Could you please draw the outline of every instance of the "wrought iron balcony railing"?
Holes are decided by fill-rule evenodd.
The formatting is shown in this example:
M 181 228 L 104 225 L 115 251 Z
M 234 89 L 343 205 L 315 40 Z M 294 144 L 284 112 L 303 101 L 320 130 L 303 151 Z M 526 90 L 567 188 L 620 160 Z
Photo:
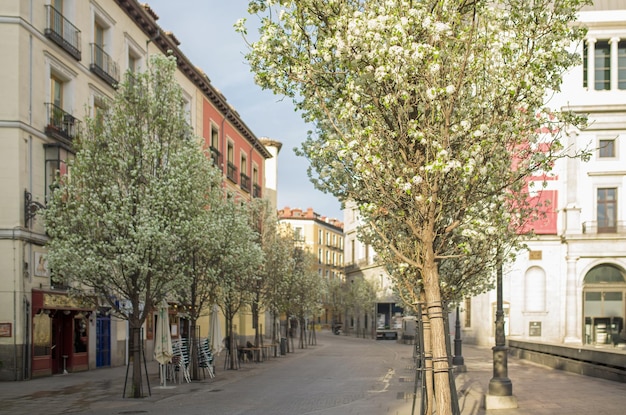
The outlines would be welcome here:
M 112 86 L 115 88 L 119 81 L 119 65 L 98 45 L 92 42 L 91 47 L 91 59 L 90 70 Z
M 211 154 L 211 158 L 213 165 L 219 168 L 221 167 L 222 163 L 222 156 L 221 154 L 215 147 L 211 146 L 210 149 Z
M 80 121 L 70 114 L 66 112 L 59 107 L 52 103 L 46 103 L 47 111 L 47 124 L 45 128 L 45 133 L 49 136 L 56 139 L 61 139 L 71 141 L 78 136 L 79 131 Z
M 250 193 L 250 177 L 243 173 L 240 173 L 240 188 L 248 193 Z
M 50 39 L 70 54 L 74 58 L 79 61 L 81 60 L 81 31 L 65 18 L 62 13 L 50 5 L 46 5 L 47 26 L 44 31 L 45 36 Z
M 233 163 L 229 162 L 227 164 L 227 178 L 232 181 L 232 182 L 237 183 L 236 172 L 237 174 L 237 169 L 235 165 Z
M 261 186 L 260 186 L 257 184 L 253 184 L 253 197 L 257 198 L 261 198 Z

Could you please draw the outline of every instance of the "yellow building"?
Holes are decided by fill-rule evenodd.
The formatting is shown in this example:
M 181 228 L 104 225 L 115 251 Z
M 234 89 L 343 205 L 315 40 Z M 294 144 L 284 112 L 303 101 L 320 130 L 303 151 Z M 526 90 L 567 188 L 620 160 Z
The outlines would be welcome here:
M 305 210 L 286 207 L 278 211 L 279 222 L 288 226 L 293 230 L 295 240 L 307 250 L 316 256 L 317 260 L 315 267 L 319 275 L 329 280 L 338 279 L 344 281 L 344 244 L 343 223 L 336 219 L 331 219 L 314 212 L 312 208 Z M 317 317 L 316 323 L 325 328 L 329 328 L 333 320 L 329 307 L 325 307 L 324 313 Z

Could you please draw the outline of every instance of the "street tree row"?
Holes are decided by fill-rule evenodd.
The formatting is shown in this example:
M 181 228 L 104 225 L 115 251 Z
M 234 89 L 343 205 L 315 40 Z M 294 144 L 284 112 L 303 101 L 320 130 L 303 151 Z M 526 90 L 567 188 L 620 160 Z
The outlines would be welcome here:
M 153 56 L 145 73 L 128 73 L 105 110 L 87 119 L 85 129 L 73 144 L 74 159 L 69 161 L 68 174 L 57 178 L 52 196 L 44 213 L 45 226 L 48 234 L 48 259 L 55 284 L 67 286 L 73 295 L 88 296 L 99 306 L 109 307 L 114 315 L 129 322 L 132 359 L 141 363 L 141 328 L 147 318 L 164 300 L 184 305 L 193 329 L 199 319 L 217 303 L 226 318 L 230 346 L 234 347 L 233 317 L 244 308 L 251 308 L 258 328 L 259 310 L 268 309 L 276 316 L 286 312 L 300 312 L 290 299 L 303 278 L 298 270 L 293 237 L 279 234 L 276 214 L 263 199 L 244 202 L 224 190 L 221 172 L 212 165 L 208 151 L 193 134 L 183 103 L 182 90 L 175 81 L 176 62 L 173 57 Z M 133 397 L 141 397 L 141 365 L 136 363 L 133 367 Z M 195 344 L 196 331 L 191 329 L 191 344 Z M 298 304 L 311 304 L 298 296 Z M 192 370 L 197 377 L 197 360 Z

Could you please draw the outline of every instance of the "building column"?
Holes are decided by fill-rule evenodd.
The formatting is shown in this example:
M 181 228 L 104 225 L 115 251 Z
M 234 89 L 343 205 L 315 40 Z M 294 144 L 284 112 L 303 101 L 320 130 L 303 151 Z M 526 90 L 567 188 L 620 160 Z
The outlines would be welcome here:
M 597 39 L 593 38 L 586 39 L 587 45 L 587 84 L 588 90 L 592 91 L 595 90 L 595 45 Z
M 566 259 L 567 263 L 566 292 L 566 296 L 565 300 L 566 304 L 565 315 L 565 332 L 564 343 L 580 343 L 581 340 L 577 334 L 578 323 L 580 320 L 579 310 L 577 302 L 576 265 L 579 257 L 568 256 Z
M 614 91 L 618 89 L 618 45 L 621 38 L 614 37 L 609 40 L 610 48 L 610 89 Z
M 570 235 L 579 235 L 583 232 L 580 217 L 581 210 L 578 203 L 578 193 L 579 191 L 577 178 L 580 161 L 575 156 L 578 149 L 578 132 L 571 128 L 567 133 L 567 149 L 566 172 L 565 176 L 566 184 L 565 188 L 566 206 L 563 210 L 565 218 L 564 234 L 566 237 Z

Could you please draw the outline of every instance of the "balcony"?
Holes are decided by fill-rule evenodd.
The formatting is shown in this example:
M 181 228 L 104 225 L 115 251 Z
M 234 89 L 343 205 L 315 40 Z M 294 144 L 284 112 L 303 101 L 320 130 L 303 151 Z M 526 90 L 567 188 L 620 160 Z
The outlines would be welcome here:
M 229 162 L 227 164 L 227 178 L 234 183 L 237 183 L 236 172 L 237 174 L 237 169 L 235 165 L 233 163 Z
M 110 85 L 115 88 L 119 81 L 119 65 L 98 45 L 92 42 L 91 47 L 91 59 L 90 70 Z
M 583 234 L 589 234 L 593 235 L 598 234 L 620 234 L 622 235 L 626 234 L 626 221 L 615 221 L 612 225 L 605 223 L 600 223 L 596 221 L 587 221 L 582 223 Z
M 74 58 L 79 61 L 81 60 L 81 52 L 80 48 L 81 42 L 81 32 L 71 23 L 60 12 L 50 5 L 46 5 L 47 26 L 44 31 L 45 36 L 47 37 L 67 52 Z
M 257 184 L 254 184 L 253 187 L 253 197 L 256 198 L 261 198 L 262 194 L 261 193 L 261 186 Z
M 240 173 L 240 188 L 245 191 L 245 192 L 250 193 L 250 186 L 251 180 L 250 182 L 250 177 L 243 173 Z
M 46 103 L 47 111 L 47 124 L 45 128 L 45 132 L 49 137 L 71 142 L 78 136 L 80 121 L 70 114 L 64 111 L 59 107 L 51 103 Z
M 214 166 L 218 168 L 221 168 L 222 162 L 222 156 L 220 152 L 215 147 L 211 146 L 210 149 L 211 156 L 211 160 Z

